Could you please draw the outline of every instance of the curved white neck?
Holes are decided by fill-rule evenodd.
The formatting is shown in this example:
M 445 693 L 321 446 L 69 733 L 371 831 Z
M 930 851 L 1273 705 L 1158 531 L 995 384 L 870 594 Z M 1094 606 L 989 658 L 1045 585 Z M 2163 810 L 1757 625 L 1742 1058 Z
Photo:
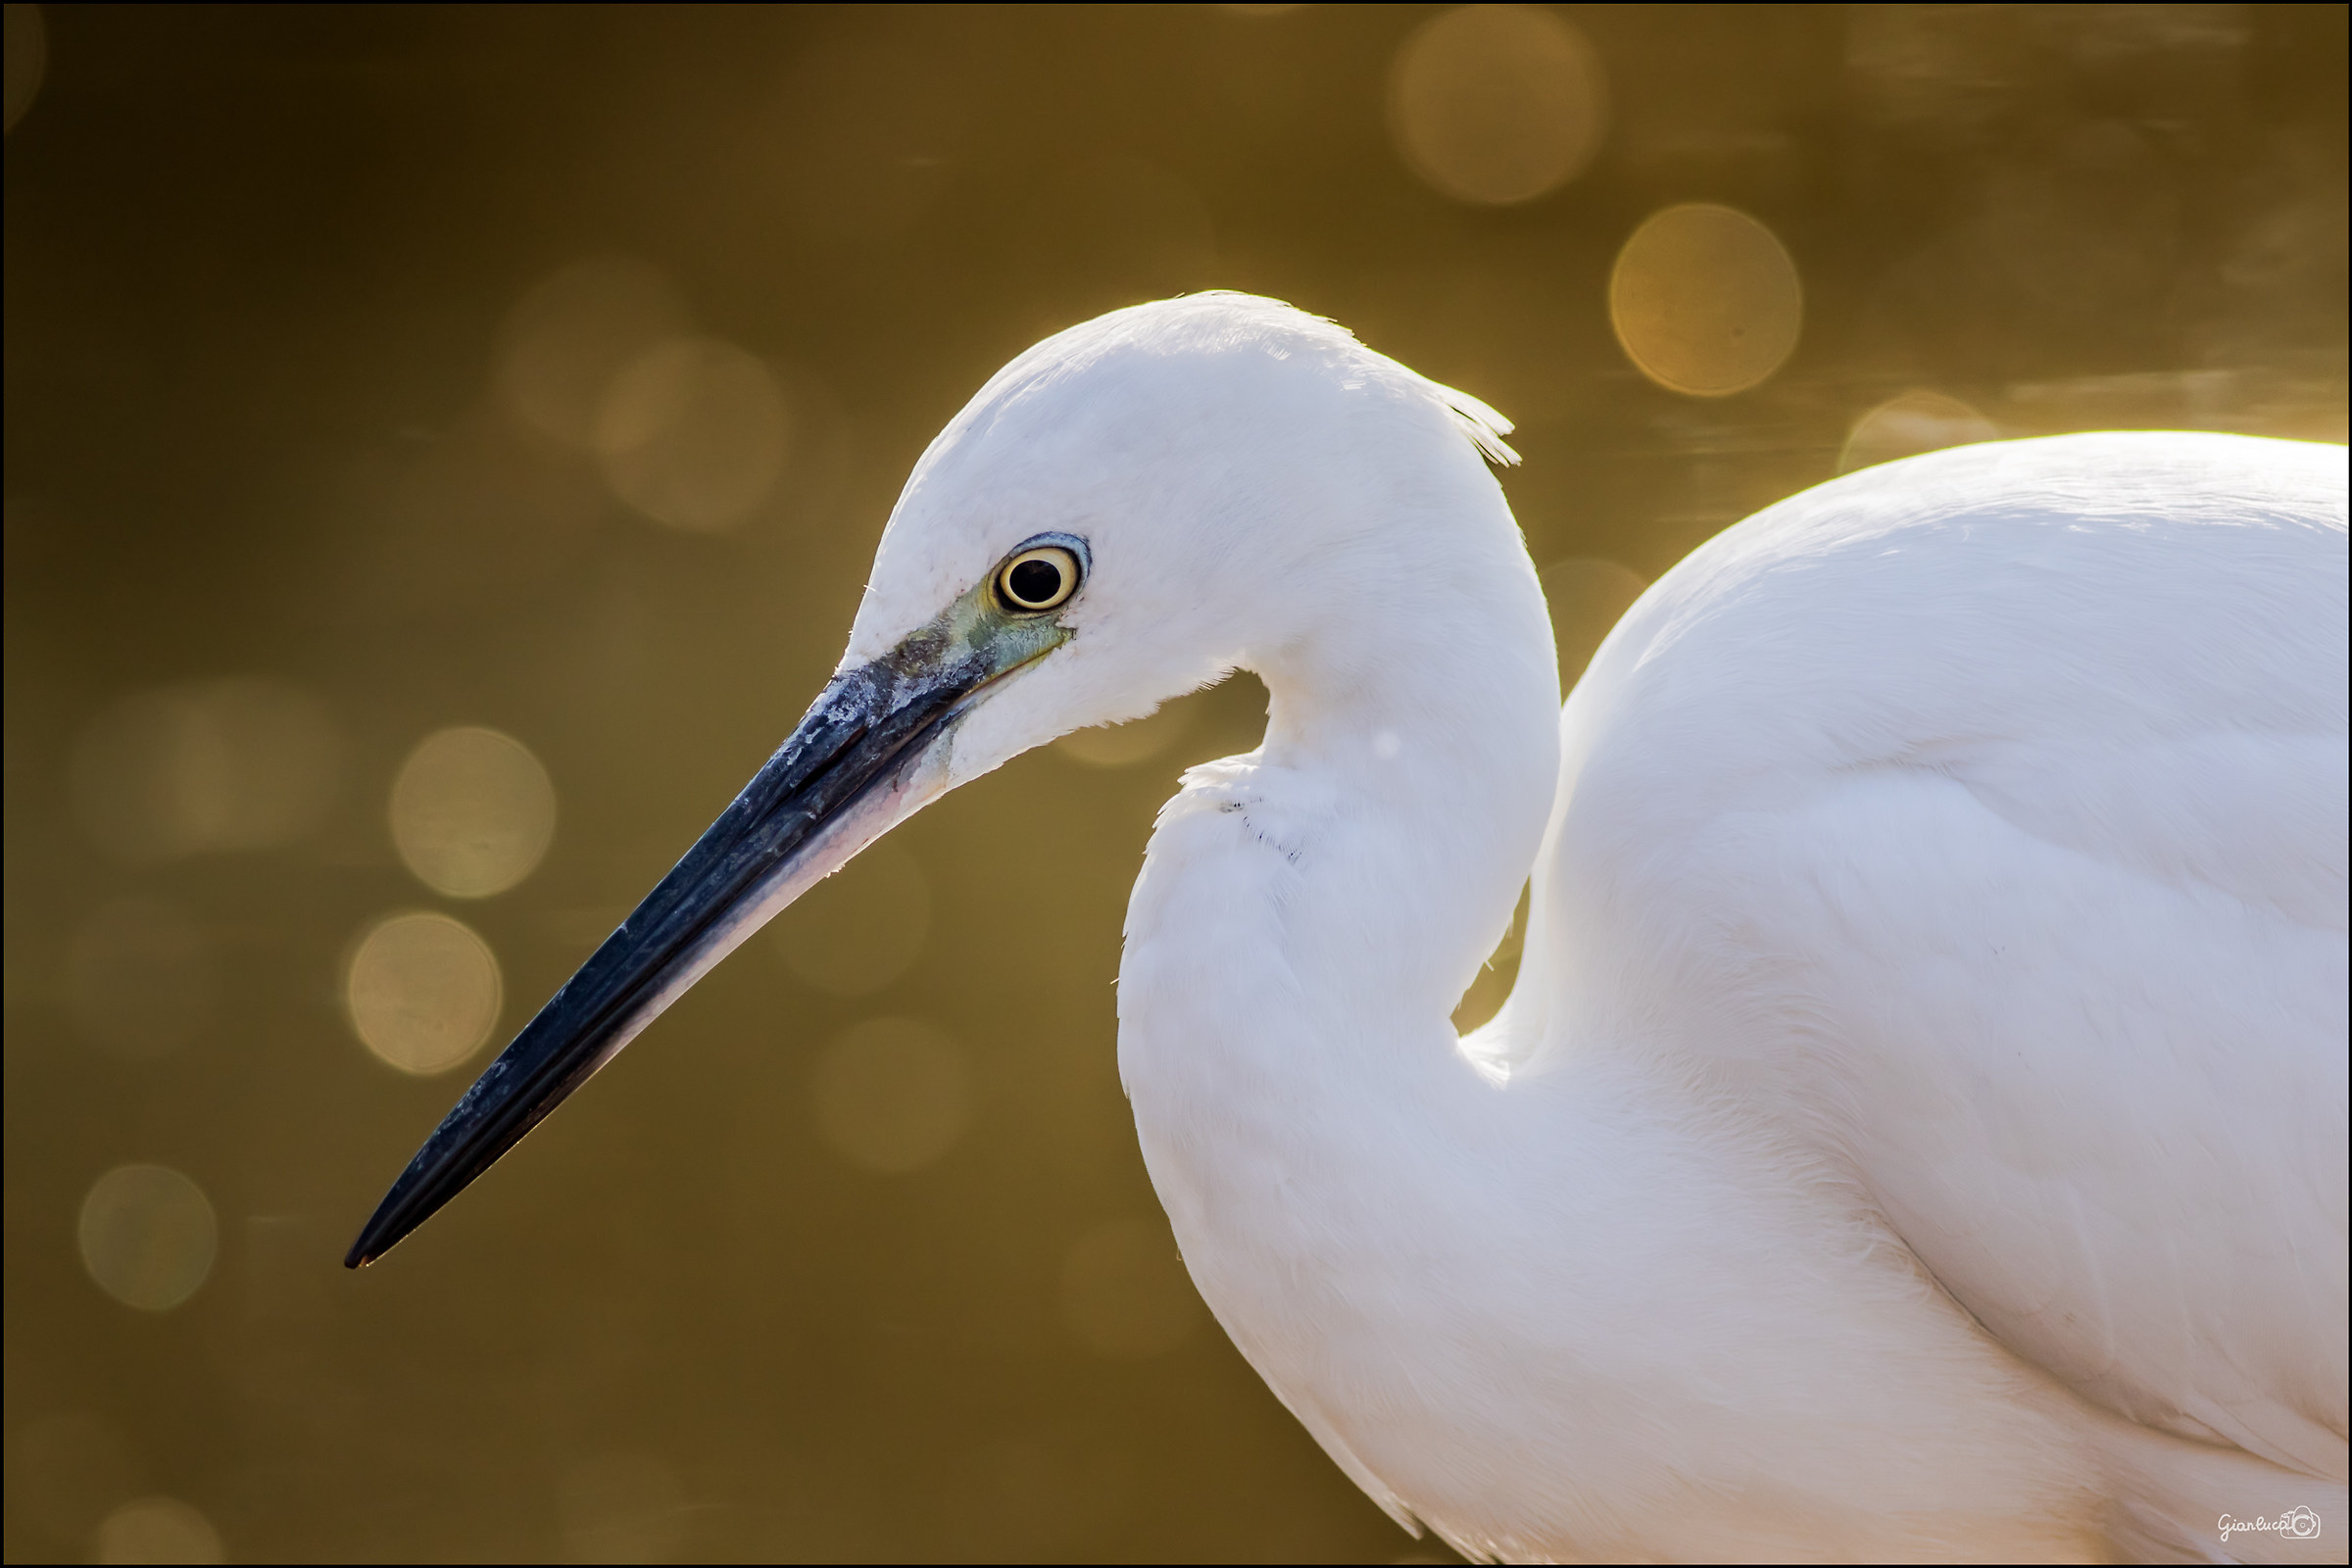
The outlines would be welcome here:
M 1299 1364 L 1349 1316 L 1335 1298 L 1376 1287 L 1377 1272 L 1399 1266 L 1398 1202 L 1407 1187 L 1440 1209 L 1466 1199 L 1417 1170 L 1471 1143 L 1497 1098 L 1459 1052 L 1448 1014 L 1505 928 L 1544 828 L 1556 782 L 1558 691 L 1547 614 L 1513 523 L 1491 486 L 1492 512 L 1462 525 L 1400 530 L 1408 547 L 1382 553 L 1390 571 L 1307 638 L 1246 657 L 1272 694 L 1265 741 L 1256 753 L 1195 769 L 1163 811 L 1130 906 L 1120 988 L 1120 1062 L 1149 1168 L 1197 1280 L 1237 1344 L 1330 1451 L 1378 1498 L 1386 1494 L 1307 1395 Z M 1415 560 L 1414 539 L 1444 548 L 1442 566 Z
M 1377 1148 L 1393 1114 L 1427 1115 L 1430 1095 L 1471 1095 L 1484 1087 L 1458 1050 L 1448 1014 L 1504 930 L 1545 825 L 1556 782 L 1558 687 L 1547 611 L 1501 493 L 1484 474 L 1437 501 L 1437 514 L 1396 517 L 1331 573 L 1355 591 L 1276 646 L 1241 651 L 1271 692 L 1267 734 L 1257 753 L 1195 769 L 1162 813 L 1130 906 L 1120 991 L 1120 1063 L 1154 1178 L 1183 1236 L 1190 1211 L 1253 1200 L 1239 1188 L 1215 1197 L 1229 1175 L 1321 1160 L 1320 1135 Z M 1348 1174 L 1336 1170 L 1322 1181 L 1336 1201 L 1348 1198 Z
M 1214 792 L 1221 808 L 1236 806 L 1283 852 L 1281 871 L 1250 847 L 1234 849 L 1232 864 L 1181 854 L 1156 839 L 1136 898 L 1145 908 L 1157 868 L 1271 901 L 1280 940 L 1258 960 L 1287 975 L 1308 1016 L 1292 1020 L 1348 1036 L 1342 1050 L 1371 1051 L 1443 1025 L 1503 932 L 1544 828 L 1556 785 L 1559 692 L 1548 616 L 1514 522 L 1490 480 L 1483 493 L 1453 498 L 1472 516 L 1398 519 L 1370 558 L 1333 575 L 1355 581 L 1356 595 L 1279 648 L 1248 651 L 1242 662 L 1262 676 L 1270 695 L 1267 730 L 1243 786 L 1228 766 Z M 1229 1041 L 1270 1026 L 1253 1013 L 1229 1019 Z M 1167 825 L 1198 805 L 1180 796 L 1162 816 Z M 1161 939 L 1183 946 L 1189 933 L 1163 929 Z

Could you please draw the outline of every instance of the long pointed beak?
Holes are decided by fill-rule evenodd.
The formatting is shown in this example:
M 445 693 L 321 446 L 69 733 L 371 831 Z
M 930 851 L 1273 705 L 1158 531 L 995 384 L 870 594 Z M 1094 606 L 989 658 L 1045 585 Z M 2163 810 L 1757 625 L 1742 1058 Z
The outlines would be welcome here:
M 903 799 L 922 760 L 984 686 L 1047 651 L 1065 636 L 1058 628 L 976 626 L 967 602 L 874 662 L 835 677 L 784 744 L 665 877 L 549 1002 L 461 1099 L 392 1187 L 348 1252 L 345 1266 L 358 1268 L 377 1259 L 489 1168 L 742 940 L 916 805 Z

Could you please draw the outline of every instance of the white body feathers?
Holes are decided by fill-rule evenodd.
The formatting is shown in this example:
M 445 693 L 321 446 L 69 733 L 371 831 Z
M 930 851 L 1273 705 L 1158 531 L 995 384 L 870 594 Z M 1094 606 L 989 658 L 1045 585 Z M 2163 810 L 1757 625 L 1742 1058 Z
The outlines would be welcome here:
M 1457 732 L 1525 718 L 1477 699 L 1494 684 L 1484 649 L 1447 684 L 1466 712 L 1373 714 L 1438 811 L 1383 813 L 1357 780 L 1288 757 L 1282 682 L 1263 753 L 1196 771 L 1164 818 L 1131 915 L 1121 1056 L 1152 1168 L 1201 1289 L 1252 1362 L 1362 1486 L 1470 1550 L 1521 1558 L 2024 1557 L 2302 1547 L 2217 1529 L 2306 1503 L 2345 1518 L 2345 633 L 2341 454 L 2226 438 L 2111 436 L 1982 447 L 1866 472 L 1779 506 L 1698 551 L 1627 616 L 1562 714 L 1563 762 L 1519 988 L 1503 1016 L 1457 1054 L 1446 1019 L 1465 975 L 1421 975 L 1459 836 L 1521 826 L 1525 802 Z
M 915 805 L 1058 732 L 1133 714 L 1238 664 L 1260 672 L 1273 700 L 1263 748 L 1194 771 L 1163 813 L 1130 909 L 1118 1048 L 1147 1160 L 1201 1294 L 1265 1380 L 1367 1493 L 1471 1552 L 1529 1559 L 2342 1557 L 2346 1517 L 2346 544 L 2343 450 L 2218 436 L 2108 434 L 1973 447 L 1864 471 L 1788 500 L 1716 538 L 1656 584 L 1617 627 L 1561 711 L 1544 609 L 1515 525 L 1472 440 L 1499 454 L 1499 419 L 1272 303 L 1216 295 L 1119 313 L 1040 345 L 993 380 L 924 457 L 894 518 L 846 662 L 876 657 L 1026 533 L 1058 526 L 1092 540 L 1094 574 L 1068 614 L 1073 640 L 974 711 Z M 1517 992 L 1492 1027 L 1458 1042 L 1446 1019 L 1533 870 L 1533 916 Z M 2228 1528 L 2301 1505 L 2323 1516 L 2317 1541 Z

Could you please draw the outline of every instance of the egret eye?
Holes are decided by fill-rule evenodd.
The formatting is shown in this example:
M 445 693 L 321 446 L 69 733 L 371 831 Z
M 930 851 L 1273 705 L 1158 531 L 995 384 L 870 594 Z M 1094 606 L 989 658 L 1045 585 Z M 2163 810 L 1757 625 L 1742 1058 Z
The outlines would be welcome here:
M 1022 612 L 1040 612 L 1054 609 L 1067 600 L 1079 584 L 1079 564 L 1072 552 L 1054 545 L 1025 550 L 1007 561 L 998 574 L 998 589 L 1007 606 Z

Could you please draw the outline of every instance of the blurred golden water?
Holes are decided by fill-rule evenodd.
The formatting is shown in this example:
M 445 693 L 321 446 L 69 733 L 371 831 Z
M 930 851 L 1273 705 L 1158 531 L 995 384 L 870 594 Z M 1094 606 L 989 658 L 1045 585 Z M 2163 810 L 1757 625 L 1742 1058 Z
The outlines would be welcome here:
M 1123 728 L 1083 732 L 974 784 L 829 881 L 730 960 L 464 1200 L 365 1275 L 338 1266 L 355 1228 L 458 1092 L 753 772 L 831 670 L 895 488 L 931 434 L 999 365 L 1046 331 L 1181 289 L 1233 286 L 1288 298 L 1510 415 L 1526 466 L 1506 474 L 1573 677 L 1641 588 L 1721 526 L 1838 471 L 1957 442 L 2095 426 L 2193 426 L 2340 440 L 2346 427 L 2344 10 L 2258 6 L 143 9 L 6 7 L 6 1556 L 13 1559 L 1392 1558 L 1415 1548 L 1335 1472 L 1233 1352 L 1190 1290 L 1137 1158 L 1113 1061 L 1117 928 L 1152 812 L 1183 765 L 1252 745 L 1263 694 L 1247 676 Z M 1515 934 L 1456 1015 L 1475 1024 L 1508 993 Z

